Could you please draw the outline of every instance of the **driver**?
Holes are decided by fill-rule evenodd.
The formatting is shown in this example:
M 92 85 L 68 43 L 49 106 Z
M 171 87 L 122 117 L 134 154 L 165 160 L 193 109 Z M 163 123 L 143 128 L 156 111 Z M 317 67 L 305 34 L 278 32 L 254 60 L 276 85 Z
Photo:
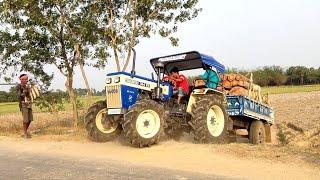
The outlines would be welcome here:
M 179 71 L 177 67 L 173 67 L 170 71 L 170 76 L 169 74 L 171 80 L 175 81 L 176 86 L 175 86 L 174 90 L 174 94 L 178 94 L 178 104 L 180 104 L 181 98 L 189 94 L 189 86 L 187 78 L 183 75 L 178 73 L 180 72 Z

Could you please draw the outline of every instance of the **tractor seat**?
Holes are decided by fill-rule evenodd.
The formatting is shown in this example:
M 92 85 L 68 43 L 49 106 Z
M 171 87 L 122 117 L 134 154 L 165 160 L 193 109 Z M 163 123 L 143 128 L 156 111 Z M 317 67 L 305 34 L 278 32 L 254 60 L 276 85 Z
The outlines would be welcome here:
M 188 91 L 191 92 L 187 95 L 182 97 L 181 100 L 182 103 L 187 102 L 189 101 L 190 95 L 190 93 L 193 91 Z M 177 95 L 172 95 L 172 98 L 177 99 L 178 99 L 178 95 L 176 94 Z
M 207 86 L 203 85 L 201 86 L 200 86 L 195 87 L 194 85 L 192 90 L 196 89 L 200 89 L 207 88 Z

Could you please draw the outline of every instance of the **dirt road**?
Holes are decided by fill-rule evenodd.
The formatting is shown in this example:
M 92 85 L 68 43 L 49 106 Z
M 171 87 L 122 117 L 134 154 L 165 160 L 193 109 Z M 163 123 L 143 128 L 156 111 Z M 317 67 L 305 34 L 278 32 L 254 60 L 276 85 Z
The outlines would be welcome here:
M 123 145 L 120 141 L 100 144 L 99 143 L 85 142 L 49 142 L 34 140 L 26 140 L 0 137 L 0 154 L 2 151 L 1 161 L 3 166 L 3 161 L 10 161 L 15 159 L 12 155 L 16 153 L 16 162 L 20 162 L 29 163 L 23 161 L 22 154 L 28 154 L 27 158 L 40 157 L 39 160 L 43 160 L 43 164 L 36 162 L 31 167 L 45 171 L 43 166 L 47 166 L 46 161 L 46 157 L 52 157 L 48 159 L 49 167 L 53 167 L 57 165 L 57 169 L 64 169 L 68 164 L 72 165 L 68 173 L 68 169 L 63 173 L 58 170 L 55 172 L 62 177 L 67 177 L 73 179 L 77 178 L 81 173 L 85 177 L 95 177 L 100 178 L 100 175 L 93 175 L 101 171 L 94 168 L 105 168 L 111 171 L 115 176 L 119 176 L 125 178 L 131 177 L 130 171 L 133 173 L 131 178 L 145 178 L 152 177 L 156 179 L 166 179 L 166 177 L 173 179 L 213 179 L 218 177 L 222 178 L 261 179 L 297 179 L 319 179 L 320 169 L 311 166 L 306 163 L 291 161 L 287 162 L 288 163 L 242 157 L 237 157 L 220 152 L 219 147 L 215 149 L 213 145 L 201 145 L 184 142 L 167 141 L 150 148 L 138 149 Z M 85 165 L 84 161 L 88 161 L 88 168 L 95 169 L 90 173 L 84 174 L 81 170 Z M 123 167 L 123 170 L 112 172 L 112 162 L 117 167 Z M 66 158 L 70 160 L 64 165 L 63 161 Z M 37 177 L 46 177 L 39 174 L 33 174 Z M 14 168 L 8 171 L 14 172 L 18 170 Z M 149 172 L 145 177 L 145 172 Z M 227 146 L 221 145 L 222 148 Z M 77 162 L 80 165 L 76 166 Z M 98 162 L 96 164 L 91 162 Z
M 105 159 L 74 157 L 63 156 L 61 155 L 57 156 L 33 153 L 30 153 L 5 150 L 0 148 L 0 171 L 1 175 L 0 179 L 75 179 L 86 179 L 84 180 L 93 179 L 136 179 L 143 180 L 156 179 L 172 179 L 178 180 L 187 179 L 229 179 L 228 177 L 224 177 L 191 172 L 143 166 Z
M 180 142 L 172 141 L 165 141 L 150 148 L 139 149 L 130 147 L 120 139 L 113 142 L 103 143 L 97 143 L 89 142 L 84 132 L 74 132 L 68 123 L 56 122 L 53 117 L 43 113 L 36 114 L 37 121 L 32 124 L 31 130 L 41 129 L 40 133 L 35 134 L 31 140 L 24 140 L 19 138 L 21 131 L 21 114 L 0 116 L 2 133 L 7 136 L 0 136 L 0 178 L 18 179 L 43 178 L 49 177 L 52 170 L 58 177 L 74 179 L 89 177 L 100 179 L 107 177 L 114 179 L 118 177 L 125 179 L 130 178 L 145 179 L 212 179 L 216 178 L 265 179 L 320 179 L 320 165 L 319 146 L 309 146 L 314 144 L 304 144 L 310 139 L 300 138 L 292 138 L 293 142 L 299 142 L 299 146 L 294 143 L 283 145 L 277 139 L 278 125 L 282 122 L 291 122 L 306 130 L 319 127 L 320 121 L 320 92 L 314 92 L 304 93 L 284 94 L 271 95 L 272 104 L 276 112 L 276 124 L 273 128 L 273 143 L 263 146 L 255 146 L 245 143 L 235 143 L 224 145 L 202 144 L 194 144 L 191 136 L 185 136 Z M 19 171 L 23 166 L 31 167 L 31 174 L 25 174 L 25 170 Z M 16 130 L 16 134 L 5 133 L 9 128 Z M 6 163 L 12 164 L 12 168 L 6 169 Z M 81 171 L 85 166 L 90 171 Z M 27 154 L 25 160 L 22 154 Z M 36 162 L 32 160 L 36 157 Z

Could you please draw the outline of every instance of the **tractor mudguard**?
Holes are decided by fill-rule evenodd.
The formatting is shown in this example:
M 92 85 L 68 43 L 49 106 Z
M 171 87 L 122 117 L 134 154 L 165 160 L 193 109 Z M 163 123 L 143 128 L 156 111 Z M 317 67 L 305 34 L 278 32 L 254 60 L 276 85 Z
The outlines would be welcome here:
M 192 106 L 195 102 L 196 100 L 196 96 L 198 96 L 210 94 L 215 94 L 221 96 L 221 97 L 223 100 L 223 102 L 226 102 L 226 98 L 224 94 L 223 93 L 223 92 L 213 89 L 207 88 L 203 88 L 201 89 L 197 89 L 193 90 L 193 91 L 190 96 L 188 103 L 187 110 L 188 113 L 191 113 L 192 107 Z

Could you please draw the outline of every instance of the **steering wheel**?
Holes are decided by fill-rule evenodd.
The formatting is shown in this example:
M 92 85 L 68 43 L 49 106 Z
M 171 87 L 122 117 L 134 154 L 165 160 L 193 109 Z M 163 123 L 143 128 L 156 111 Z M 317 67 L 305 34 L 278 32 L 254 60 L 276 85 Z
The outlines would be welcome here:
M 176 82 L 174 80 L 169 77 L 164 77 L 162 81 L 169 83 L 169 84 L 175 88 L 176 86 Z

